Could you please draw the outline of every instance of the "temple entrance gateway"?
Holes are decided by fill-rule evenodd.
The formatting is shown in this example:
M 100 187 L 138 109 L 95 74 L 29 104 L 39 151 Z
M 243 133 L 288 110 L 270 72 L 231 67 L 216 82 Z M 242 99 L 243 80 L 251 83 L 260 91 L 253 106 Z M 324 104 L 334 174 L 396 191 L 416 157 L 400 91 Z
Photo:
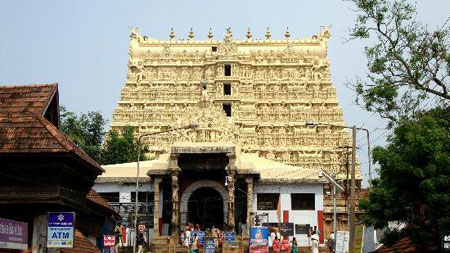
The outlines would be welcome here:
M 195 216 L 195 210 L 199 210 L 201 216 L 205 216 L 201 212 L 202 199 L 208 201 L 212 201 L 212 198 L 214 198 L 215 211 L 213 220 L 219 224 L 224 225 L 227 221 L 228 206 L 227 203 L 228 195 L 227 191 L 224 186 L 220 183 L 216 181 L 210 180 L 198 180 L 187 187 L 183 192 L 180 201 L 180 224 L 184 226 L 189 222 L 194 222 Z M 196 207 L 192 207 L 191 203 L 196 203 L 200 205 Z M 214 210 L 207 210 L 210 212 Z
M 200 224 L 201 227 L 206 228 L 211 228 L 212 226 L 219 227 L 223 227 L 223 199 L 220 193 L 214 189 L 209 187 L 203 187 L 194 191 L 189 198 L 188 203 L 188 222 L 192 222 L 194 224 Z

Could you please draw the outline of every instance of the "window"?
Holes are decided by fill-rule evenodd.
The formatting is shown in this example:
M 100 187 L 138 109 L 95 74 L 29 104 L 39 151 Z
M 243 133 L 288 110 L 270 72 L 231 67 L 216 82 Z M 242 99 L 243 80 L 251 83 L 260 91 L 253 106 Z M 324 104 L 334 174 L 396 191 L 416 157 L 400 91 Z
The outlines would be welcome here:
M 231 95 L 231 84 L 229 83 L 224 83 L 223 86 L 223 91 L 224 95 Z
M 231 65 L 227 64 L 225 64 L 224 67 L 224 75 L 227 76 L 231 76 Z
M 294 193 L 296 194 L 291 194 L 291 209 L 294 210 L 315 210 L 315 194 L 311 193 Z
M 99 193 L 99 195 L 106 199 L 109 202 L 119 202 L 119 192 L 101 192 L 103 193 Z
M 279 194 L 277 193 L 265 193 L 263 194 L 257 194 L 257 209 L 260 210 L 277 210 L 277 207 L 279 199 Z
M 141 202 L 153 202 L 153 193 L 149 192 L 139 192 L 138 197 L 138 201 Z M 131 202 L 135 202 L 136 198 L 136 194 L 135 192 L 131 192 Z
M 217 52 L 217 47 L 215 46 L 212 47 L 212 52 Z
M 231 104 L 225 104 L 224 102 L 223 106 L 223 110 L 225 111 L 227 117 L 231 117 L 232 115 L 232 111 Z

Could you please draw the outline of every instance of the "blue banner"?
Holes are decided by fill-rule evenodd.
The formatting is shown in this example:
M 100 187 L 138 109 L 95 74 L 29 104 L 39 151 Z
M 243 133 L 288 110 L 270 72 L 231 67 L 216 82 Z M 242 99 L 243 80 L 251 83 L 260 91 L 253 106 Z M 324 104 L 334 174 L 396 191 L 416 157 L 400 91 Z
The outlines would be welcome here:
M 236 238 L 236 233 L 233 231 L 226 231 L 224 232 L 225 242 L 229 243 L 227 242 L 235 242 Z
M 48 215 L 47 243 L 47 248 L 73 248 L 74 240 L 74 232 L 75 212 L 49 212 Z
M 269 232 L 267 227 L 259 226 L 252 226 L 250 230 L 250 245 L 262 245 L 267 246 L 268 244 L 268 242 Z
M 191 231 L 190 242 L 190 244 L 192 244 L 194 239 L 194 235 L 197 235 L 198 239 L 198 242 L 202 245 L 204 244 L 205 236 L 205 232 L 203 231 Z
M 207 240 L 205 246 L 205 253 L 214 253 L 215 251 L 215 247 L 214 240 Z

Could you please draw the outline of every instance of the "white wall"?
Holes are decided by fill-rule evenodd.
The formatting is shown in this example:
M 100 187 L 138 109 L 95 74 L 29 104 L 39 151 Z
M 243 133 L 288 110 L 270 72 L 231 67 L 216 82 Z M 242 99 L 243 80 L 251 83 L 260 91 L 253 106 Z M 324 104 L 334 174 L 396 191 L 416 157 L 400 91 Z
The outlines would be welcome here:
M 131 193 L 136 191 L 136 185 L 134 184 L 129 184 L 107 183 L 96 183 L 93 187 L 95 191 L 99 193 L 110 192 L 119 192 L 119 202 L 131 202 Z M 149 182 L 141 184 L 140 183 L 139 192 L 154 192 L 153 184 Z
M 289 210 L 289 222 L 294 224 L 294 236 L 289 236 L 292 241 L 292 237 L 296 237 L 296 239 L 301 246 L 308 246 L 308 240 L 307 235 L 301 234 L 295 234 L 295 224 L 310 224 L 311 227 L 318 226 L 318 211 L 323 210 L 323 184 L 288 184 L 282 185 L 276 184 L 256 184 L 254 187 L 253 208 L 253 212 L 262 213 L 268 213 L 268 222 L 278 223 L 278 220 L 276 210 L 257 210 L 257 193 L 279 193 L 281 200 L 281 207 L 280 216 L 281 222 L 283 222 L 283 210 Z M 315 193 L 315 210 L 291 210 L 291 193 Z M 266 222 L 265 218 L 262 216 L 261 221 Z

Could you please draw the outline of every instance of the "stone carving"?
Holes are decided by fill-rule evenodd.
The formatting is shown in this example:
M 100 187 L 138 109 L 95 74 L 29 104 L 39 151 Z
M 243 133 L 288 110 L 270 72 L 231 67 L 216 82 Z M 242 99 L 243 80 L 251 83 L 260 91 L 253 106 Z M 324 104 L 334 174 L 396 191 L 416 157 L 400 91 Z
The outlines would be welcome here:
M 232 39 L 232 35 L 231 30 L 232 29 L 228 28 L 224 39 L 222 43 L 218 49 L 218 52 L 220 56 L 228 58 L 236 58 L 237 56 L 237 47 L 235 44 L 234 40 Z
M 151 147 L 147 155 L 153 159 L 168 151 L 174 142 L 230 142 L 240 146 L 244 152 L 257 153 L 266 158 L 294 165 L 331 171 L 343 171 L 345 151 L 342 147 L 350 144 L 350 136 L 344 129 L 336 127 L 305 127 L 305 122 L 319 122 L 344 125 L 343 116 L 336 97 L 336 91 L 330 80 L 330 66 L 326 52 L 329 29 L 323 28 L 316 38 L 308 38 L 303 40 L 293 39 L 287 29 L 283 40 L 254 40 L 250 29 L 243 41 L 234 39 L 230 28 L 222 41 L 214 41 L 210 31 L 206 40 L 199 41 L 192 37 L 188 43 L 169 35 L 170 41 L 145 40 L 138 29 L 132 29 L 131 34 L 127 80 L 122 90 L 120 101 L 114 112 L 111 128 L 119 131 L 126 125 L 140 126 L 140 134 L 198 122 L 199 128 L 195 130 L 173 132 L 147 138 L 143 141 Z M 223 103 L 231 105 L 231 117 L 227 117 L 223 109 Z M 203 92 L 199 83 L 201 79 L 208 79 L 207 89 Z M 224 95 L 224 83 L 231 84 L 231 95 Z M 232 76 L 225 75 L 225 64 L 231 65 Z

